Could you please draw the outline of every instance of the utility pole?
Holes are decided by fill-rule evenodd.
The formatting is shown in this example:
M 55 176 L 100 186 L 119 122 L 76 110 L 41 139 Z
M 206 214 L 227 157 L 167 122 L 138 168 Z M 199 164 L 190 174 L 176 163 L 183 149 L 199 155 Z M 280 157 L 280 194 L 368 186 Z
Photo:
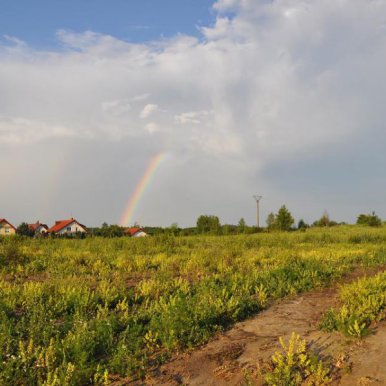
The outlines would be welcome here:
M 262 198 L 262 196 L 260 195 L 253 195 L 254 200 L 255 198 L 257 211 L 256 214 L 257 224 L 257 228 L 259 228 L 259 203 Z

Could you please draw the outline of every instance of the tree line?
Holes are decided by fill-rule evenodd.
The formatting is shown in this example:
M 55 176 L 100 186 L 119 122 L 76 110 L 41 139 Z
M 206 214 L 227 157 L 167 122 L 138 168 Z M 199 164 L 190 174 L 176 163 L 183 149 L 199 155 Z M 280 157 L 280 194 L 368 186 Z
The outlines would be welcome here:
M 248 226 L 243 218 L 240 219 L 237 225 L 231 224 L 221 224 L 219 217 L 214 215 L 200 215 L 197 219 L 195 227 L 180 228 L 176 222 L 168 227 L 156 227 L 146 226 L 142 227 L 138 224 L 134 224 L 135 227 L 139 227 L 150 235 L 159 235 L 164 234 L 176 236 L 189 236 L 198 234 L 221 235 L 244 234 L 251 234 L 263 231 L 284 231 L 305 230 L 311 227 L 329 227 L 346 224 L 331 220 L 328 213 L 324 212 L 322 216 L 311 224 L 307 224 L 302 218 L 295 226 L 295 221 L 293 216 L 286 206 L 282 205 L 276 213 L 270 212 L 266 220 L 266 228 L 258 228 L 255 226 Z M 113 238 L 127 236 L 125 232 L 126 228 L 115 224 L 107 224 L 105 221 L 100 227 L 88 228 L 89 231 L 87 236 Z M 360 214 L 357 218 L 356 224 L 366 226 L 378 227 L 382 225 L 382 220 L 373 212 L 369 214 Z M 34 237 L 34 232 L 29 228 L 27 223 L 23 222 L 17 228 L 16 233 L 23 236 Z M 85 238 L 86 234 L 82 234 L 78 237 Z
M 268 216 L 266 221 L 268 230 L 279 230 L 283 231 L 298 230 L 303 230 L 312 227 L 330 227 L 339 225 L 343 225 L 347 224 L 343 222 L 339 223 L 330 219 L 329 213 L 324 212 L 322 216 L 311 224 L 307 224 L 303 219 L 300 219 L 296 227 L 295 222 L 293 217 L 284 204 L 275 215 L 272 211 Z M 360 214 L 357 218 L 356 224 L 360 225 L 378 227 L 382 225 L 382 220 L 373 212 L 370 214 Z

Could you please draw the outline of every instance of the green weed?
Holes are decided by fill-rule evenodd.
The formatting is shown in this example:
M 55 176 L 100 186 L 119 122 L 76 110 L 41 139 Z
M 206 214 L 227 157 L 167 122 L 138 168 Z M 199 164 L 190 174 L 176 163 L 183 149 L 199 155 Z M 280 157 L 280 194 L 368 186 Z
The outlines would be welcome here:
M 343 227 L 330 230 L 311 229 L 303 232 L 224 236 L 170 237 L 152 237 L 141 239 L 44 239 L 0 238 L 0 385 L 27 384 L 33 386 L 107 384 L 115 377 L 138 379 L 177 352 L 202 344 L 217 332 L 268 307 L 275 299 L 328 285 L 356 267 L 386 264 L 386 230 Z M 370 288 L 362 284 L 358 299 L 367 298 L 362 303 L 352 299 L 352 291 L 347 292 L 346 309 L 332 312 L 326 325 L 331 331 L 342 326 L 356 336 L 365 334 L 369 324 L 385 318 L 384 298 L 377 293 L 384 278 Z M 349 240 L 353 237 L 360 237 L 360 242 L 354 244 Z M 352 316 L 353 309 L 361 310 L 361 314 Z
M 306 341 L 301 339 L 299 335 L 292 333 L 291 337 L 287 345 L 282 338 L 279 339 L 282 348 L 282 352 L 276 352 L 272 357 L 271 368 L 266 373 L 264 378 L 267 385 L 282 386 L 295 386 L 303 384 L 308 385 L 328 385 L 331 381 L 329 374 L 331 370 L 322 363 L 316 355 L 311 352 L 307 347 Z
M 369 333 L 370 324 L 386 319 L 386 271 L 373 277 L 361 279 L 354 283 L 343 286 L 340 295 L 342 303 L 341 307 L 335 310 L 331 309 L 325 314 L 320 327 L 325 330 L 330 332 L 336 330 L 340 331 L 351 337 L 361 338 Z

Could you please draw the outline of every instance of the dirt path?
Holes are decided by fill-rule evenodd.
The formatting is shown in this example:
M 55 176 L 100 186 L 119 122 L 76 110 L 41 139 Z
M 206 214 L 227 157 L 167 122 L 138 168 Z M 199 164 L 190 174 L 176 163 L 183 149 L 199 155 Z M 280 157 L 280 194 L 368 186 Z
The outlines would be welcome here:
M 358 343 L 349 340 L 338 333 L 329 334 L 321 332 L 318 327 L 319 323 L 324 312 L 331 307 L 336 306 L 338 302 L 339 286 L 315 291 L 281 301 L 262 312 L 253 318 L 237 324 L 231 329 L 215 338 L 207 344 L 189 353 L 182 354 L 160 368 L 155 376 L 146 380 L 145 385 L 192 385 L 219 386 L 242 385 L 245 380 L 244 371 L 256 372 L 261 364 L 269 360 L 272 354 L 279 349 L 278 337 L 283 337 L 287 342 L 292 332 L 296 332 L 310 343 L 312 348 L 317 351 L 324 357 L 328 357 L 336 367 L 336 373 L 339 373 L 339 379 L 335 380 L 333 384 L 348 385 L 386 385 L 386 325 L 380 325 L 375 334 Z M 363 270 L 349 275 L 343 282 L 348 282 L 365 275 Z M 366 271 L 369 276 L 386 267 Z

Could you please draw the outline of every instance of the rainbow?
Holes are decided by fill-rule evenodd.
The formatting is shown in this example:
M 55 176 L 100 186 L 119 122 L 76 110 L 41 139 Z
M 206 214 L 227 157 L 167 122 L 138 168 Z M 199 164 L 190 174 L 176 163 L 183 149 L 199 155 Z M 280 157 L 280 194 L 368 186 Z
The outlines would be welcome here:
M 138 183 L 128 202 L 120 220 L 120 226 L 127 226 L 131 224 L 133 214 L 141 198 L 146 187 L 149 185 L 151 178 L 155 173 L 157 169 L 165 157 L 167 153 L 161 152 L 153 157 L 150 161 L 142 177 Z

